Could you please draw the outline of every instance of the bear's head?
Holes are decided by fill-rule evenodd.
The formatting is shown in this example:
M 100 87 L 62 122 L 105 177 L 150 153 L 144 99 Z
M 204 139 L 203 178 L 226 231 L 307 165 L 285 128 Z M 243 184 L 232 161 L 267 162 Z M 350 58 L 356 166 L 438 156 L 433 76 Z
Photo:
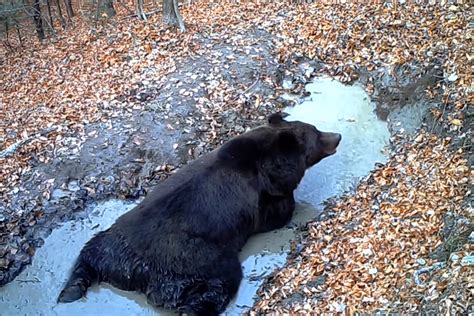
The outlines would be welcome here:
M 341 134 L 329 132 L 324 132 L 320 131 L 313 125 L 298 121 L 289 122 L 284 119 L 289 114 L 283 113 L 276 113 L 268 116 L 268 124 L 277 129 L 281 130 L 280 134 L 290 134 L 286 137 L 286 141 L 290 144 L 295 144 L 304 152 L 307 169 L 325 158 L 336 153 L 336 149 L 340 142 L 342 137 Z
M 271 195 L 284 195 L 294 190 L 304 175 L 306 169 L 314 165 L 323 159 L 335 153 L 341 139 L 341 134 L 320 131 L 313 125 L 298 121 L 289 122 L 285 120 L 286 114 L 276 113 L 269 116 L 267 124 L 252 130 L 232 139 L 221 147 L 218 152 L 219 160 L 243 172 L 251 172 L 258 175 L 260 185 Z

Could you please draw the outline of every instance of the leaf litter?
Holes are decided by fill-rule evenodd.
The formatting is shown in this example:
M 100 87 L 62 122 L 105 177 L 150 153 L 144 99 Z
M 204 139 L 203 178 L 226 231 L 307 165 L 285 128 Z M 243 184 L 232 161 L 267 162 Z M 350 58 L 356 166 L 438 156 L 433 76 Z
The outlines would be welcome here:
M 78 136 L 76 151 L 87 138 L 86 127 L 93 122 L 107 122 L 114 118 L 131 115 L 131 111 L 165 111 L 176 104 L 165 98 L 153 105 L 154 91 L 167 91 L 167 81 L 185 61 L 207 56 L 210 65 L 203 66 L 203 72 L 184 74 L 189 82 L 200 79 L 200 90 L 179 88 L 180 82 L 175 82 L 179 97 L 194 102 L 196 110 L 180 124 L 169 129 L 197 127 L 200 145 L 189 148 L 190 157 L 195 157 L 211 149 L 233 135 L 243 132 L 268 113 L 285 105 L 277 102 L 279 93 L 284 92 L 280 76 L 295 75 L 294 64 L 307 57 L 319 62 L 318 73 L 324 72 L 343 82 L 351 83 L 361 78 L 363 71 L 371 74 L 365 86 L 369 94 L 377 99 L 381 76 L 380 70 L 387 71 L 397 82 L 397 70 L 408 64 L 419 68 L 438 67 L 439 79 L 424 91 L 429 98 L 442 101 L 430 109 L 434 123 L 450 136 L 435 136 L 433 128 L 426 128 L 415 135 L 397 134 L 392 141 L 393 154 L 386 165 L 377 167 L 359 186 L 355 193 L 344 196 L 329 208 L 325 220 L 308 224 L 308 234 L 301 240 L 303 250 L 291 254 L 287 266 L 273 275 L 260 291 L 260 298 L 251 312 L 372 312 L 378 309 L 412 311 L 437 303 L 433 308 L 445 311 L 466 311 L 472 297 L 473 269 L 466 263 L 473 250 L 471 244 L 453 246 L 444 267 L 429 255 L 444 244 L 445 214 L 454 214 L 472 224 L 472 212 L 463 202 L 469 194 L 472 172 L 465 158 L 470 149 L 465 145 L 471 137 L 466 108 L 473 103 L 472 60 L 472 13 L 468 4 L 419 4 L 407 2 L 396 7 L 350 2 L 337 4 L 320 1 L 307 4 L 290 4 L 285 1 L 202 1 L 183 7 L 182 14 L 189 25 L 187 33 L 179 33 L 163 27 L 158 16 L 151 16 L 148 23 L 116 18 L 92 31 L 80 18 L 74 18 L 75 28 L 61 33 L 58 41 L 41 45 L 32 41 L 29 49 L 6 56 L 0 55 L 2 73 L 9 75 L 0 77 L 0 151 L 25 141 L 13 154 L 0 159 L 0 193 L 5 206 L 18 190 L 23 175 L 31 172 L 34 164 L 50 162 L 57 153 L 69 147 L 66 143 L 70 135 Z M 238 82 L 228 79 L 240 75 L 238 70 L 222 71 L 243 62 L 240 55 L 247 54 L 258 59 L 262 37 L 248 35 L 262 29 L 273 37 L 268 46 L 275 54 L 274 64 L 284 65 L 282 72 L 271 74 L 259 68 L 250 81 Z M 2 241 L 15 237 L 25 216 L 32 228 L 43 211 L 37 208 L 33 217 L 20 211 L 7 222 L 2 218 Z M 11 248 L 10 252 L 34 253 L 34 245 L 27 245 L 25 249 Z M 231 51 L 224 54 L 214 48 L 222 43 L 231 45 Z M 176 168 L 163 165 L 159 171 L 169 175 Z M 9 266 L 2 248 L 0 269 Z M 245 118 L 237 126 L 229 124 L 238 117 Z M 304 81 L 294 90 L 304 93 Z M 316 70 L 305 77 L 308 81 Z M 462 149 L 453 150 L 453 143 Z

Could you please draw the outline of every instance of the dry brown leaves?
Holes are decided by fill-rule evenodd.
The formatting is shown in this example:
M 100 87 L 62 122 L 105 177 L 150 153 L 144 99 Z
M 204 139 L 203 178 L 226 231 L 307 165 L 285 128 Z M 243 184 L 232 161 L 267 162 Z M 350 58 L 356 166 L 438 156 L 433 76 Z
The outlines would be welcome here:
M 467 192 L 467 186 L 471 173 L 461 152 L 453 153 L 448 150 L 448 142 L 431 135 L 422 133 L 391 158 L 389 163 L 373 172 L 358 188 L 356 194 L 346 196 L 333 207 L 334 217 L 324 221 L 311 223 L 303 252 L 286 267 L 275 275 L 269 287 L 260 292 L 262 299 L 253 309 L 259 312 L 314 312 L 318 313 L 337 312 L 370 312 L 380 308 L 388 308 L 393 301 L 403 302 L 403 311 L 416 310 L 426 291 L 436 291 L 440 295 L 448 283 L 436 283 L 417 288 L 413 281 L 413 273 L 420 268 L 418 259 L 426 260 L 426 267 L 435 263 L 427 256 L 442 243 L 439 234 L 444 225 L 443 216 L 446 212 L 461 213 L 466 212 L 460 206 Z M 281 302 L 295 293 L 303 294 L 304 300 L 289 306 Z M 472 280 L 472 268 L 459 267 L 457 274 L 469 274 Z M 325 284 L 315 285 L 315 280 L 323 275 Z

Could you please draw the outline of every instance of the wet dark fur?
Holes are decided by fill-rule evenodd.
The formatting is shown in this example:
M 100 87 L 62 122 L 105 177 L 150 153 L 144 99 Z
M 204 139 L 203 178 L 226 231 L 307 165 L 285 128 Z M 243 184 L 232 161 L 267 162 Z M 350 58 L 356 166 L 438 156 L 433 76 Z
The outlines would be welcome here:
M 107 282 L 123 290 L 143 292 L 151 305 L 173 309 L 189 314 L 214 315 L 224 311 L 227 305 L 238 289 L 242 276 L 238 253 L 251 235 L 283 227 L 291 218 L 295 204 L 293 193 L 303 176 L 306 169 L 332 153 L 339 142 L 341 135 L 318 132 L 313 126 L 299 122 L 286 122 L 280 114 L 270 115 L 268 124 L 233 139 L 214 151 L 192 162 L 160 184 L 136 207 L 119 218 L 114 225 L 92 238 L 82 250 L 65 287 L 58 298 L 58 302 L 72 302 L 84 296 L 89 286 L 94 282 Z

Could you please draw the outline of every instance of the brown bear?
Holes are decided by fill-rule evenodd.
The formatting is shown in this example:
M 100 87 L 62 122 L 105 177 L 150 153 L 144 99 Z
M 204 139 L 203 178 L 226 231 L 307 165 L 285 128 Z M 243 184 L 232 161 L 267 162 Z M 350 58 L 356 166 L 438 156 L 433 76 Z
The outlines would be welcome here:
M 95 282 L 107 282 L 120 289 L 145 293 L 148 303 L 154 306 L 177 310 L 181 313 L 197 315 L 216 315 L 224 311 L 227 305 L 236 293 L 242 278 L 241 264 L 238 259 L 238 253 L 251 235 L 283 227 L 291 220 L 295 205 L 293 193 L 307 169 L 326 157 L 334 154 L 341 139 L 341 134 L 320 132 L 312 125 L 297 121 L 291 122 L 286 121 L 283 114 L 277 113 L 269 116 L 267 124 L 235 137 L 220 147 L 185 166 L 160 184 L 136 207 L 119 218 L 110 228 L 95 235 L 83 248 L 73 268 L 72 274 L 58 298 L 58 302 L 72 302 L 84 296 L 89 286 Z

